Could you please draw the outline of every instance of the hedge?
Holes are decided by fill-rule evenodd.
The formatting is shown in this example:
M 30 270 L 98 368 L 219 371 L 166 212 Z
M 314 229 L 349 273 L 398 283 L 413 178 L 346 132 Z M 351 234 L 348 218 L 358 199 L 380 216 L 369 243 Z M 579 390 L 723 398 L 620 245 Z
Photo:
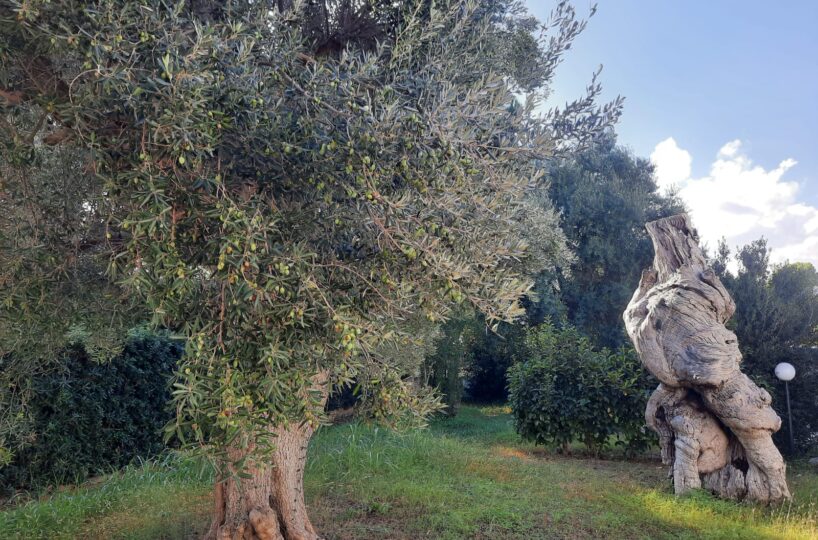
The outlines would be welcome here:
M 28 408 L 32 428 L 26 445 L 16 453 L 11 463 L 0 470 L 0 490 L 7 492 L 16 489 L 42 487 L 46 485 L 78 482 L 91 476 L 122 467 L 137 458 L 154 456 L 164 449 L 162 429 L 173 414 L 168 407 L 170 395 L 169 380 L 184 348 L 183 344 L 165 337 L 146 333 L 134 333 L 128 340 L 121 354 L 108 362 L 100 363 L 92 359 L 82 346 L 72 347 L 63 354 L 57 369 L 41 375 L 33 380 Z

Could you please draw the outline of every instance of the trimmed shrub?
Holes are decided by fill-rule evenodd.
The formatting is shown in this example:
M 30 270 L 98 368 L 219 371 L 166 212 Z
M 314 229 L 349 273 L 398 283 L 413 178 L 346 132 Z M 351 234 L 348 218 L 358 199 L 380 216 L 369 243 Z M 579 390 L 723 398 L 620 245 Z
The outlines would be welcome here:
M 164 449 L 162 429 L 173 415 L 168 406 L 170 395 L 169 379 L 184 349 L 182 344 L 168 338 L 146 333 L 134 333 L 128 340 L 121 354 L 107 362 L 101 363 L 94 360 L 82 346 L 76 346 L 65 352 L 57 370 L 42 374 L 32 381 L 32 391 L 29 403 L 31 430 L 28 443 L 15 454 L 11 463 L 0 470 L 0 488 L 4 491 L 80 481 L 90 476 L 124 466 L 136 458 L 153 456 Z
M 509 397 L 517 431 L 523 438 L 543 445 L 550 444 L 561 445 L 565 450 L 572 441 L 580 441 L 596 455 L 613 445 L 624 446 L 626 452 L 631 453 L 646 449 L 651 439 L 644 425 L 644 409 L 651 391 L 655 387 L 633 351 L 624 348 L 614 352 L 604 349 L 595 349 L 587 338 L 572 326 L 557 329 L 549 322 L 528 329 L 526 337 L 523 360 L 513 365 L 508 371 Z

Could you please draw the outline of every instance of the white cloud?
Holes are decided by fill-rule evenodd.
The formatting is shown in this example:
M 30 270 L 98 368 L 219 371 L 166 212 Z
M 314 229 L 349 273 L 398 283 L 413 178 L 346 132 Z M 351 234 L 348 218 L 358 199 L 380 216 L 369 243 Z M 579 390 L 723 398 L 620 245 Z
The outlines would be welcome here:
M 658 143 L 650 157 L 656 166 L 655 176 L 659 185 L 660 189 L 668 189 L 681 183 L 690 177 L 692 159 L 690 154 L 686 151 L 679 148 L 675 140 L 671 137 L 659 143 Z
M 719 152 L 719 156 L 723 156 L 729 158 L 735 156 L 738 152 L 740 148 L 741 144 L 740 140 L 736 139 L 726 144 L 721 148 Z
M 763 236 L 767 238 L 772 250 L 771 258 L 775 263 L 787 260 L 812 262 L 818 268 L 818 208 L 797 201 L 799 187 L 798 183 L 784 179 L 785 174 L 798 163 L 792 159 L 785 159 L 775 168 L 768 170 L 754 164 L 744 152 L 740 140 L 730 141 L 719 150 L 708 175 L 701 178 L 691 178 L 691 154 L 679 147 L 672 137 L 657 144 L 650 158 L 656 166 L 657 183 L 664 190 L 676 185 L 680 195 L 690 209 L 690 213 L 704 243 L 714 249 L 720 237 L 725 236 L 731 249 Z

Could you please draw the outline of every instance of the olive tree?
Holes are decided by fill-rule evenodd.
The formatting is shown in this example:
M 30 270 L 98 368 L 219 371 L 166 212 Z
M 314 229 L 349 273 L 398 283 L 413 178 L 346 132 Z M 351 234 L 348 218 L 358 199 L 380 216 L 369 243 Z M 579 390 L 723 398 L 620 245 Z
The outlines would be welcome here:
M 411 341 L 411 320 L 444 321 L 458 303 L 480 310 L 490 323 L 513 319 L 523 312 L 519 302 L 530 288 L 526 269 L 547 265 L 555 253 L 540 248 L 560 236 L 553 210 L 530 204 L 526 194 L 543 180 L 540 162 L 591 137 L 618 117 L 620 101 L 597 107 L 598 83 L 591 83 L 587 97 L 540 117 L 534 113 L 546 92 L 534 91 L 522 102 L 514 92 L 522 87 L 490 61 L 500 20 L 476 1 L 408 2 L 394 31 L 372 48 L 346 47 L 336 54 L 318 55 L 304 32 L 302 7 L 284 2 L 182 2 L 99 0 L 92 2 L 4 2 L 0 10 L 0 119 L 4 127 L 2 165 L 13 172 L 2 196 L 13 219 L 2 228 L 3 258 L 17 261 L 0 275 L 4 320 L 14 329 L 0 352 L 4 358 L 30 358 L 39 334 L 24 329 L 33 322 L 47 325 L 58 342 L 68 316 L 90 328 L 112 328 L 143 315 L 184 337 L 187 345 L 173 388 L 176 417 L 168 430 L 186 446 L 208 455 L 219 468 L 210 538 L 317 538 L 304 504 L 302 477 L 309 439 L 322 420 L 323 405 L 331 385 L 358 382 L 373 418 L 389 422 L 420 422 L 439 402 L 412 381 L 418 366 L 389 352 L 391 344 Z M 564 2 L 538 42 L 539 66 L 549 71 L 583 26 Z M 24 415 L 24 370 L 4 384 L 4 399 Z

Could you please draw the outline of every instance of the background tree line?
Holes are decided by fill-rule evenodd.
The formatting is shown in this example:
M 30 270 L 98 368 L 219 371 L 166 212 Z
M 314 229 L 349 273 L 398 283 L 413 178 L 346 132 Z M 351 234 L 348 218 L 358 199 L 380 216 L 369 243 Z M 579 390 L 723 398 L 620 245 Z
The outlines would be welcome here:
M 657 382 L 644 374 L 639 362 L 604 361 L 614 353 L 636 358 L 625 335 L 621 317 L 645 267 L 650 265 L 654 250 L 643 226 L 646 222 L 685 211 L 683 203 L 674 193 L 659 194 L 649 161 L 632 155 L 627 149 L 617 146 L 613 133 L 593 147 L 551 166 L 546 194 L 560 214 L 560 223 L 571 251 L 558 268 L 537 274 L 536 295 L 527 301 L 524 323 L 502 325 L 498 333 L 487 332 L 481 319 L 470 317 L 448 328 L 469 328 L 469 347 L 466 351 L 446 345 L 464 334 L 443 334 L 441 352 L 427 359 L 449 378 L 433 378 L 433 383 L 444 392 L 451 408 L 461 394 L 470 400 L 495 402 L 507 400 L 509 390 L 520 433 L 534 440 L 562 444 L 567 440 L 589 440 L 588 446 L 598 452 L 599 443 L 615 432 L 639 447 L 643 444 L 642 417 L 645 401 Z M 789 432 L 783 384 L 773 376 L 774 366 L 783 361 L 795 364 L 798 374 L 791 386 L 796 452 L 813 450 L 818 440 L 818 399 L 815 394 L 818 347 L 818 273 L 809 263 L 770 264 L 770 251 L 764 238 L 739 248 L 734 255 L 723 241 L 716 248 L 711 263 L 738 305 L 729 327 L 736 332 L 744 358 L 743 370 L 772 394 L 774 406 L 784 421 L 775 442 L 787 452 Z M 623 399 L 631 389 L 639 396 L 639 404 L 622 413 L 632 421 L 612 430 L 616 422 L 612 417 L 607 424 L 568 425 L 563 416 L 570 409 L 574 418 L 605 416 L 611 392 Z M 606 372 L 621 372 L 622 368 L 640 383 L 624 391 L 609 381 L 604 390 L 581 382 L 582 376 L 604 378 Z M 556 363 L 572 365 L 573 378 L 557 374 Z M 535 427 L 537 409 L 547 411 L 544 421 Z M 569 346 L 561 348 L 550 341 L 540 346 L 543 335 Z M 576 350 L 594 360 L 571 361 Z M 531 391 L 553 389 L 532 401 Z M 460 380 L 451 378 L 454 371 L 460 372 Z M 571 408 L 580 403 L 585 409 Z
M 788 362 L 796 367 L 796 378 L 790 382 L 793 427 L 796 451 L 803 452 L 815 447 L 818 442 L 818 395 L 815 391 L 818 386 L 818 271 L 809 263 L 770 264 L 770 250 L 765 239 L 761 238 L 737 249 L 734 254 L 722 239 L 713 255 L 712 265 L 736 303 L 736 312 L 728 326 L 737 334 L 743 357 L 743 370 L 773 396 L 773 406 L 783 420 L 782 428 L 775 436 L 776 443 L 784 452 L 788 450 L 789 432 L 784 384 L 774 376 L 774 367 L 781 362 Z

